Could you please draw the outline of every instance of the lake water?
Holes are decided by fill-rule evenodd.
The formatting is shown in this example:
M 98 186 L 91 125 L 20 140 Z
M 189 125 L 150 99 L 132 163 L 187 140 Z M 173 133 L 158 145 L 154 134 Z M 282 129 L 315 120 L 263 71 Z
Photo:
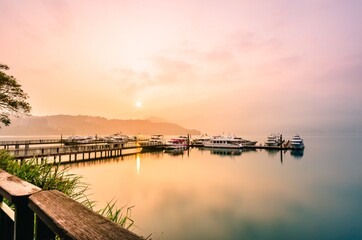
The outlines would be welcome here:
M 97 205 L 100 209 L 108 201 L 117 200 L 118 206 L 133 206 L 131 216 L 135 223 L 131 230 L 143 236 L 151 235 L 152 239 L 332 239 L 362 239 L 362 136 L 309 136 L 304 138 L 306 148 L 302 154 L 292 155 L 290 151 L 285 152 L 264 150 L 235 152 L 216 152 L 194 148 L 177 155 L 165 152 L 147 153 L 125 157 L 71 165 L 71 172 L 82 175 L 85 182 L 91 184 L 92 200 L 97 201 Z

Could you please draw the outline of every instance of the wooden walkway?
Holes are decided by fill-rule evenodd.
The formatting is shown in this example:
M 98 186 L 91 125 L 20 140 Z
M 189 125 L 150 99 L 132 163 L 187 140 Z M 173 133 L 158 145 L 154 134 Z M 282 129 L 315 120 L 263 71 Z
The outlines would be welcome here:
M 19 148 L 23 147 L 28 148 L 32 145 L 72 145 L 73 143 L 63 139 L 39 139 L 37 140 L 28 140 L 0 141 L 0 147 L 3 147 L 4 149 Z M 109 141 L 100 139 L 99 139 L 88 142 L 81 143 L 82 145 L 93 144 L 103 144 L 110 143 Z
M 0 141 L 0 147 L 2 146 L 16 159 L 20 160 L 32 158 L 63 163 L 68 163 L 76 161 L 93 160 L 105 158 L 116 157 L 138 153 L 142 151 L 159 151 L 165 149 L 165 145 L 157 144 L 151 144 L 147 141 L 130 141 L 126 143 L 118 142 L 109 143 L 103 140 L 96 140 L 91 142 L 78 144 L 65 145 L 63 139 L 49 139 L 47 140 L 42 139 L 38 140 L 8 141 Z M 262 145 L 244 146 L 240 149 L 254 149 L 277 150 L 289 150 L 291 149 L 289 140 L 280 146 L 268 146 Z M 196 146 L 190 145 L 190 147 L 200 147 Z
M 59 145 L 63 143 L 64 142 L 60 139 L 49 139 L 45 140 L 29 140 L 11 141 L 0 141 L 0 147 L 4 148 L 5 149 L 10 149 L 14 148 L 18 149 L 22 147 L 27 148 L 28 148 L 32 145 L 40 145 L 57 144 Z
M 33 148 L 11 149 L 7 149 L 8 152 L 17 159 L 44 158 L 48 158 L 53 157 L 55 161 L 58 156 L 60 161 L 63 155 L 68 155 L 68 161 L 86 159 L 93 159 L 105 157 L 118 156 L 122 155 L 122 145 L 101 144 L 103 145 L 88 145 L 66 146 L 49 147 L 37 148 Z
M 79 144 L 67 145 L 59 144 L 55 146 L 29 147 L 31 145 L 23 145 L 26 147 L 18 148 L 5 148 L 7 152 L 16 159 L 20 160 L 33 158 L 42 160 L 46 159 L 49 161 L 65 163 L 74 162 L 74 161 L 91 160 L 129 155 L 141 152 L 142 150 L 149 151 L 162 149 L 163 145 L 151 144 L 144 142 L 131 141 L 126 143 L 102 143 L 96 142 L 84 144 Z M 42 140 L 34 141 L 33 139 L 32 143 L 37 144 L 44 141 Z M 23 141 L 15 143 L 19 146 L 25 142 Z M 54 140 L 52 143 L 57 143 Z

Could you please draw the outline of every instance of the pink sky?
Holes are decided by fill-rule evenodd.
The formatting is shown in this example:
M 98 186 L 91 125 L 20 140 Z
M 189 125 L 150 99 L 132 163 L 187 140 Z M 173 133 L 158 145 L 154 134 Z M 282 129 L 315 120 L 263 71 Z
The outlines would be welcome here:
M 362 120 L 362 27 L 362 1 L 356 0 L 306 0 L 298 1 L 276 0 L 256 0 L 252 1 L 232 0 L 195 0 L 171 1 L 167 0 L 141 1 L 136 0 L 70 1 L 22 1 L 0 0 L 0 62 L 10 66 L 10 73 L 16 77 L 30 97 L 29 101 L 33 108 L 32 114 L 38 116 L 58 114 L 87 115 L 124 119 L 141 119 L 155 116 L 189 127 L 212 133 L 230 132 L 234 133 L 287 131 L 300 132 L 328 127 L 350 127 L 360 131 Z M 138 108 L 136 102 L 143 103 Z

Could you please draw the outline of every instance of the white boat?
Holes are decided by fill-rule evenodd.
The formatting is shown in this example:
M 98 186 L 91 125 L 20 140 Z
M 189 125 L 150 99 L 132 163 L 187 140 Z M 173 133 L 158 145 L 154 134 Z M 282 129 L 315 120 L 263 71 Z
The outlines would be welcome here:
M 296 134 L 291 141 L 291 148 L 297 150 L 301 150 L 305 148 L 305 146 L 302 138 L 297 134 Z
M 64 144 L 84 144 L 91 143 L 95 141 L 95 138 L 92 136 L 71 136 L 67 138 L 66 138 L 64 142 L 66 143 Z
M 207 135 L 208 134 L 203 134 L 205 135 L 202 135 L 193 139 L 192 141 L 192 145 L 199 147 L 203 147 L 205 142 L 209 141 L 213 138 L 212 137 Z
M 255 146 L 257 142 L 258 141 L 253 141 L 241 138 L 242 137 L 235 137 L 233 138 L 238 139 L 243 146 Z
M 123 135 L 119 133 L 118 133 L 111 135 L 104 138 L 108 141 L 106 142 L 119 143 L 125 143 L 131 140 L 127 135 Z
M 280 134 L 272 134 L 267 137 L 267 141 L 265 143 L 266 146 L 280 146 L 282 143 L 282 135 Z
M 163 135 L 151 135 L 150 139 L 148 141 L 149 144 L 158 145 L 166 144 L 164 143 L 166 142 Z
M 228 148 L 241 149 L 243 145 L 242 144 L 239 139 L 235 139 L 234 137 L 227 137 L 217 136 L 204 143 L 204 147 L 209 148 Z
M 171 140 L 166 141 L 165 146 L 166 149 L 170 149 L 187 148 L 189 145 L 189 138 L 186 136 L 178 136 L 178 137 L 170 139 Z

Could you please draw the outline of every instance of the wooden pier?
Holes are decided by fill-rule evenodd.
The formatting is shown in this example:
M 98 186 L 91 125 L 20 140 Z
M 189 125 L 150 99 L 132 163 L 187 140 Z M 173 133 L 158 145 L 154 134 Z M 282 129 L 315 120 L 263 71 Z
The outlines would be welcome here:
M 74 162 L 116 157 L 138 153 L 142 151 L 160 151 L 165 149 L 166 145 L 150 143 L 146 140 L 138 141 L 118 142 L 107 142 L 103 140 L 96 140 L 85 143 L 74 143 L 66 145 L 63 139 L 41 139 L 39 140 L 5 141 L 0 141 L 0 147 L 2 147 L 18 160 L 29 159 L 34 158 L 43 160 L 45 159 L 49 162 L 69 163 Z M 290 141 L 282 143 L 280 146 L 268 146 L 262 145 L 244 146 L 239 149 L 254 149 L 277 150 L 291 150 Z M 194 146 L 190 143 L 189 147 L 201 147 L 199 146 Z
M 89 143 L 81 144 L 64 145 L 61 141 L 52 140 L 48 141 L 42 140 L 31 140 L 29 141 L 14 141 L 6 143 L 2 142 L 2 145 L 6 151 L 16 159 L 21 160 L 34 158 L 43 160 L 45 159 L 50 162 L 68 163 L 73 162 L 87 160 L 94 160 L 98 159 L 123 156 L 138 153 L 142 151 L 150 151 L 156 149 L 163 146 L 161 145 L 150 144 L 146 142 L 130 141 L 126 143 L 121 142 L 115 143 L 110 143 L 94 141 Z M 40 147 L 31 147 L 32 144 L 37 145 L 45 142 L 48 144 L 52 144 L 52 146 L 43 145 Z M 25 146 L 23 147 L 14 147 L 15 146 Z

